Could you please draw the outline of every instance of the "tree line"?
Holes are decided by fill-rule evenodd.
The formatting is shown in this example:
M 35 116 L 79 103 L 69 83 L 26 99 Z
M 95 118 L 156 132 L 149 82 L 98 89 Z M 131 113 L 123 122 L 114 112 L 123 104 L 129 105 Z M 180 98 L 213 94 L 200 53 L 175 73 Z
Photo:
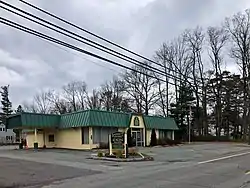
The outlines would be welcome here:
M 223 135 L 237 139 L 242 139 L 246 141 L 249 130 L 250 105 L 249 101 L 250 97 L 249 88 L 250 64 L 250 9 L 227 18 L 221 25 L 204 28 L 198 26 L 192 29 L 187 29 L 177 37 L 169 41 L 163 43 L 155 53 L 153 59 L 157 64 L 150 61 L 144 61 L 142 65 L 134 65 L 132 70 L 123 71 L 114 77 L 112 81 L 108 81 L 104 83 L 98 88 L 89 91 L 85 81 L 73 81 L 62 86 L 61 90 L 52 90 L 42 91 L 34 96 L 32 102 L 22 104 L 17 111 L 25 111 L 29 112 L 63 114 L 80 110 L 91 109 L 101 109 L 109 111 L 134 112 L 147 114 L 154 114 L 165 117 L 173 117 L 180 129 L 180 134 L 183 139 L 187 139 L 189 128 L 192 136 L 205 136 L 214 134 L 218 137 Z M 238 74 L 227 71 L 227 65 L 232 65 L 238 70 Z M 3 111 L 7 102 L 3 95 L 5 86 L 1 90 Z

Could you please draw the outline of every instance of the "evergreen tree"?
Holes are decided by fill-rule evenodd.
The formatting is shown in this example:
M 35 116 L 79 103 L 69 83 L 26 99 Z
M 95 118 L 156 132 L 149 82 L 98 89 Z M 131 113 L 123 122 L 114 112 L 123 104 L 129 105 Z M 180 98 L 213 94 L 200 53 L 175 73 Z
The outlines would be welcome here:
M 20 139 L 20 130 L 16 129 L 13 129 L 13 131 L 16 135 L 16 141 L 19 141 Z M 15 111 L 16 113 L 20 113 L 24 112 L 24 111 L 21 105 L 19 105 Z
M 133 140 L 131 136 L 131 129 L 130 127 L 127 131 L 127 141 L 128 147 L 132 147 L 133 145 Z
M 1 105 L 2 112 L 1 116 L 1 120 L 6 126 L 6 120 L 7 116 L 11 114 L 13 112 L 12 108 L 12 104 L 10 100 L 9 99 L 9 85 L 7 86 L 2 86 L 1 89 L 0 93 L 1 95 L 1 101 L 2 107 Z
M 182 137 L 186 137 L 187 139 L 187 133 L 189 120 L 190 110 L 191 103 L 193 102 L 195 98 L 193 96 L 193 91 L 190 87 L 183 85 L 179 87 L 179 95 L 176 101 L 176 103 L 172 103 L 170 104 L 171 108 L 170 111 L 171 115 L 170 116 L 175 119 L 176 123 L 178 126 L 180 130 L 179 133 Z M 194 113 L 194 118 L 197 117 L 198 117 L 198 115 Z M 192 110 L 193 112 L 193 107 Z
M 152 129 L 151 135 L 151 139 L 150 146 L 156 146 L 157 145 L 157 141 L 155 129 Z
M 18 113 L 24 112 L 24 111 L 21 105 L 19 105 L 16 110 L 15 112 Z

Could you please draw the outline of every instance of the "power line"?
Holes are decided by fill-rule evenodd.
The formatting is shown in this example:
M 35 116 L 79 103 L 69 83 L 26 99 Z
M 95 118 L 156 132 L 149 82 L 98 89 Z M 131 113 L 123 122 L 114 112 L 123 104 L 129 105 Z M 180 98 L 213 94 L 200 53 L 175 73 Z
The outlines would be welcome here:
M 163 76 L 167 76 L 173 79 L 177 79 L 177 80 L 181 81 L 181 78 L 175 76 L 156 68 L 141 62 L 137 60 L 122 54 L 104 46 L 99 44 L 95 42 L 85 38 L 70 31 L 66 29 L 56 25 L 50 22 L 36 16 L 20 9 L 14 6 L 4 2 L 0 0 L 0 4 L 1 3 L 14 9 L 32 17 L 45 23 L 53 26 L 69 33 L 87 41 L 92 43 L 105 49 L 110 50 L 108 51 L 104 50 L 100 48 L 88 43 L 81 40 L 65 33 L 50 27 L 39 22 L 9 9 L 5 7 L 0 6 L 2 8 L 17 15 L 22 17 L 28 20 L 36 23 L 61 34 L 74 39 L 78 41 L 88 45 L 92 47 L 102 51 L 119 58 L 135 65 L 140 66 L 148 70 L 153 71 L 150 69 L 154 69 L 156 70 Z M 185 77 L 185 81 L 192 85 L 187 79 L 187 78 L 191 78 L 186 76 Z M 123 56 L 123 57 L 118 56 L 118 55 L 108 52 L 111 51 L 120 55 Z M 123 58 L 125 57 L 134 61 L 132 61 L 128 60 Z M 135 61 L 139 63 L 132 62 Z
M 180 81 L 182 79 L 175 76 L 165 72 L 161 70 L 146 64 L 139 62 L 140 64 L 134 62 L 126 59 L 110 52 L 106 50 L 104 50 L 100 48 L 88 43 L 81 40 L 66 33 L 60 31 L 44 24 L 32 19 L 25 16 L 9 9 L 5 7 L 1 6 L 0 7 L 1 8 L 26 19 L 40 25 L 61 34 L 73 39 L 79 42 L 81 42 L 102 51 L 119 58 L 128 62 L 134 65 L 136 65 L 148 70 L 153 71 L 157 70 L 158 71 L 157 73 L 163 76 L 167 76 L 166 75 L 172 78 L 172 79 L 176 79 Z M 66 31 L 70 33 L 76 35 L 70 31 L 69 31 L 54 24 L 50 24 L 51 23 L 44 20 L 44 23 L 45 22 L 49 24 Z M 13 9 L 17 9 L 26 14 L 30 15 L 30 14 L 15 7 L 11 5 L 10 6 L 15 8 Z M 40 20 L 43 20 L 35 16 L 34 17 Z M 81 36 L 77 35 L 78 37 L 82 38 Z M 0 1 L 1 4 L 3 2 L 1 1 Z M 8 3 L 3 3 L 6 4 Z M 151 70 L 154 69 L 156 70 Z
M 7 25 L 14 28 L 38 37 L 49 41 L 63 46 L 74 50 L 102 60 L 114 65 L 119 66 L 126 69 L 139 73 L 152 78 L 156 79 L 155 76 L 150 75 L 132 68 L 118 63 L 109 59 L 103 57 L 90 52 L 82 49 L 73 45 L 69 44 L 50 36 L 46 35 L 34 30 L 21 25 L 11 21 L 2 17 L 0 17 L 0 23 Z M 165 80 L 158 78 L 157 79 L 163 82 L 167 82 Z M 170 82 L 168 82 L 169 84 L 174 85 L 176 85 Z
M 14 28 L 38 37 L 49 41 L 63 46 L 74 50 L 102 60 L 114 65 L 119 66 L 126 69 L 133 71 L 158 80 L 163 82 L 167 82 L 165 80 L 159 78 L 155 78 L 157 77 L 145 73 L 132 68 L 118 63 L 108 59 L 95 54 L 88 51 L 82 49 L 73 45 L 69 44 L 57 39 L 41 33 L 32 29 L 26 27 L 11 21 L 2 17 L 0 17 L 0 23 L 7 25 Z M 168 83 L 171 85 L 176 85 L 176 84 L 169 82 Z
M 109 67 L 107 67 L 103 65 L 101 65 L 98 63 L 89 59 L 82 57 L 84 56 L 79 56 L 79 55 L 73 52 L 63 48 L 48 41 L 44 41 L 51 45 L 64 51 L 68 53 L 70 53 L 78 57 L 79 58 L 83 59 L 96 65 L 109 70 L 113 72 L 115 72 L 119 73 L 118 71 Z
M 49 12 L 45 10 L 23 0 L 18 0 L 21 2 L 33 8 L 58 20 L 69 25 L 78 29 L 95 37 L 106 42 L 123 50 L 139 57 L 145 60 L 160 66 L 165 68 L 169 70 L 179 74 L 183 76 L 186 80 L 185 81 L 189 82 L 190 85 L 192 85 L 187 79 L 188 78 L 193 80 L 193 78 L 187 76 L 182 74 L 179 69 L 179 71 L 177 72 L 174 70 L 168 67 L 165 67 L 161 64 L 151 60 L 151 59 L 145 57 L 126 48 L 111 41 L 89 31 L 71 22 L 57 16 L 56 15 Z

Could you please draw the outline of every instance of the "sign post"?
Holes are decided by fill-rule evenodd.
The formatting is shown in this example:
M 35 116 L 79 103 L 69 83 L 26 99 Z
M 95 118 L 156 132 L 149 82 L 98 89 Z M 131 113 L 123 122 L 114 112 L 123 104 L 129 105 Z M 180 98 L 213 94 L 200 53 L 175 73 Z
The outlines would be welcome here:
M 124 136 L 124 149 L 125 153 L 124 151 L 125 155 L 125 158 L 129 157 L 128 156 L 128 150 L 127 137 L 127 131 L 126 129 Z
M 127 144 L 127 133 L 125 132 L 126 133 L 120 132 L 115 132 L 110 135 L 109 136 L 109 141 L 110 139 L 109 146 L 110 150 L 108 151 L 110 151 L 110 155 L 113 154 L 112 150 L 114 149 L 118 149 L 123 150 L 124 148 L 125 157 L 127 158 L 128 153 L 127 149 L 128 151 Z
M 109 155 L 112 155 L 112 146 L 111 139 L 111 135 L 109 135 L 109 140 L 108 138 L 109 142 Z

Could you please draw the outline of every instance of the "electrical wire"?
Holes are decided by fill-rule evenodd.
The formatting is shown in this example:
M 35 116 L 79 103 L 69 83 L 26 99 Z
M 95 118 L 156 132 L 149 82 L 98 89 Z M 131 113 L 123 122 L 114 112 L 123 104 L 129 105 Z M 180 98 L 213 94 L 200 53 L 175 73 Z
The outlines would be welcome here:
M 100 56 L 90 52 L 82 49 L 73 45 L 69 44 L 50 36 L 46 35 L 34 30 L 21 25 L 15 22 L 13 22 L 9 20 L 2 17 L 0 17 L 0 23 L 7 25 L 14 28 L 38 37 L 49 41 L 63 46 L 74 50 L 102 60 L 114 65 L 119 66 L 126 69 L 139 73 L 152 78 L 157 79 L 163 82 L 167 82 L 164 80 L 159 78 L 155 78 L 157 77 L 145 73 L 132 68 L 121 64 L 106 58 Z M 168 82 L 171 85 L 175 85 L 174 83 Z
M 132 68 L 118 63 L 109 59 L 105 58 L 90 52 L 82 49 L 73 45 L 69 44 L 57 39 L 41 33 L 32 29 L 28 28 L 17 23 L 11 21 L 2 17 L 0 17 L 0 20 L 4 20 L 2 21 L 0 21 L 0 23 L 2 23 L 9 26 L 27 33 L 34 35 L 38 37 L 63 46 L 74 50 L 88 55 L 102 60 L 114 65 L 119 66 L 121 67 L 144 75 L 158 80 L 159 81 L 166 82 L 168 81 L 164 80 L 155 76 L 151 75 L 145 73 Z M 176 83 L 174 83 L 168 82 L 171 85 L 176 85 Z M 200 92 L 197 93 L 201 94 Z
M 167 76 L 166 75 L 172 78 L 172 79 L 176 79 L 180 81 L 181 81 L 181 79 L 173 75 L 167 73 L 163 71 L 146 64 L 144 64 L 141 62 L 140 62 L 141 64 L 135 63 L 132 61 L 126 59 L 110 52 L 106 50 L 104 50 L 91 44 L 85 42 L 77 38 L 60 31 L 51 27 L 41 23 L 37 21 L 27 17 L 23 15 L 9 9 L 5 7 L 1 6 L 0 7 L 1 8 L 12 13 L 24 18 L 37 24 L 42 25 L 42 26 L 54 31 L 61 34 L 73 39 L 77 41 L 85 44 L 90 45 L 90 46 L 102 51 L 119 58 L 128 62 L 134 65 L 136 65 L 145 69 L 150 70 L 148 71 L 153 71 L 157 70 L 158 71 L 157 73 L 163 76 Z M 51 24 L 55 27 L 59 27 L 57 25 Z M 65 30 L 71 33 L 73 33 L 67 30 Z M 151 70 L 154 69 L 156 70 Z M 1 4 L 1 0 L 0 2 Z M 29 14 L 28 12 L 27 14 Z M 80 35 L 79 37 L 81 37 Z M 40 18 L 39 19 L 40 21 Z
M 30 7 L 50 16 L 56 19 L 73 27 L 78 29 L 95 37 L 106 42 L 123 50 L 139 57 L 154 64 L 158 65 L 162 67 L 166 68 L 166 69 L 179 74 L 183 76 L 186 80 L 185 81 L 189 82 L 187 79 L 188 78 L 193 80 L 194 78 L 186 76 L 188 75 L 183 75 L 180 71 L 178 72 L 168 67 L 163 67 L 165 66 L 152 60 L 139 54 L 134 52 L 111 41 L 89 31 L 88 30 L 76 25 L 76 24 L 73 23 L 51 13 L 45 10 L 23 0 L 18 0 L 21 2 L 29 6 Z M 188 83 L 190 84 L 192 83 Z

